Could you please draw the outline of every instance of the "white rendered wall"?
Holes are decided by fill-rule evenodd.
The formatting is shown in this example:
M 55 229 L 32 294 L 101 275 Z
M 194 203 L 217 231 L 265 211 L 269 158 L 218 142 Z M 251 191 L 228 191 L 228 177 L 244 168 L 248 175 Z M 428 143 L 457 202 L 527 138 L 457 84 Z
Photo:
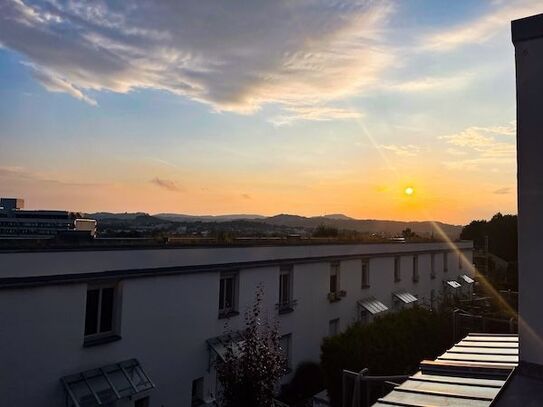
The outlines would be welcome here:
M 223 334 L 226 320 L 218 318 L 218 299 L 220 271 L 126 279 L 120 282 L 122 295 L 121 340 L 93 347 L 82 347 L 87 284 L 81 283 L 0 290 L 0 392 L 3 406 L 23 406 L 56 407 L 64 405 L 65 395 L 59 379 L 63 376 L 132 358 L 139 360 L 157 387 L 151 394 L 151 407 L 190 406 L 192 380 L 203 376 L 205 392 L 215 392 L 215 377 L 208 372 L 208 353 L 206 339 Z M 328 301 L 330 262 L 295 264 L 293 271 L 293 298 L 299 301 L 293 313 L 279 315 L 275 309 L 279 288 L 279 267 L 241 268 L 239 272 L 239 315 L 228 320 L 231 329 L 241 329 L 243 325 L 243 312 L 253 301 L 257 284 L 264 286 L 264 305 L 270 318 L 279 319 L 281 334 L 292 334 L 292 368 L 306 360 L 319 361 L 322 338 L 328 335 L 328 324 L 331 319 L 340 318 L 340 330 L 344 329 L 357 318 L 357 300 L 373 295 L 392 309 L 392 291 L 407 290 L 429 302 L 430 289 L 441 290 L 443 280 L 456 279 L 459 274 L 457 256 L 449 252 L 449 271 L 443 274 L 442 251 L 435 254 L 436 279 L 430 279 L 430 255 L 426 250 L 447 250 L 445 244 L 412 244 L 408 245 L 366 245 L 380 253 L 390 250 L 388 257 L 370 257 L 370 288 L 361 289 L 361 259 L 371 252 L 364 246 L 359 259 L 341 261 L 340 288 L 347 291 L 347 296 L 335 304 Z M 40 275 L 40 270 L 71 273 L 79 265 L 72 263 L 78 252 L 61 253 L 45 252 L 35 257 L 33 264 L 16 254 L 3 253 L 0 274 Z M 155 260 L 160 256 L 153 252 L 152 261 L 145 257 L 145 251 L 122 251 L 124 257 L 113 251 L 84 252 L 89 263 L 84 266 L 93 271 L 112 269 L 107 260 L 113 257 L 115 264 L 123 268 L 129 265 L 143 264 L 148 267 L 166 262 Z M 412 282 L 411 255 L 402 256 L 402 281 L 394 282 L 394 252 L 388 248 L 406 249 L 419 250 L 419 283 Z M 326 253 L 353 251 L 326 246 Z M 462 243 L 466 254 L 471 257 L 471 243 Z M 298 248 L 294 254 L 304 258 L 305 248 Z M 168 258 L 174 257 L 171 250 L 163 250 Z M 207 249 L 209 258 L 213 259 L 214 249 Z M 276 248 L 269 248 L 270 255 L 277 255 Z M 18 267 L 14 270 L 5 268 L 6 264 Z M 238 250 L 237 256 L 251 256 Z

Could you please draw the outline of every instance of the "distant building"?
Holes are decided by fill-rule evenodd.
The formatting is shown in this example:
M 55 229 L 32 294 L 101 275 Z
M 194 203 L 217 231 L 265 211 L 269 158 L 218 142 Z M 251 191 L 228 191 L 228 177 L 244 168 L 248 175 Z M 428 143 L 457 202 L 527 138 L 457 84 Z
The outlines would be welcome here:
M 96 228 L 96 222 L 92 220 L 79 220 L 80 215 L 74 212 L 53 210 L 24 210 L 24 200 L 15 198 L 0 198 L 0 237 L 47 237 L 54 236 L 61 232 L 77 230 L 83 230 L 88 231 L 94 236 Z
M 472 284 L 462 277 L 472 268 L 459 266 L 459 254 L 446 243 L 308 244 L 216 247 L 212 245 L 195 247 L 118 248 L 67 247 L 53 250 L 39 248 L 28 252 L 0 250 L 0 326 L 7 334 L 0 336 L 0 360 L 7 375 L 0 383 L 3 406 L 77 407 L 112 406 L 118 407 L 212 406 L 220 391 L 215 372 L 215 363 L 220 363 L 229 345 L 242 349 L 245 310 L 253 304 L 257 285 L 263 285 L 265 313 L 271 320 L 278 320 L 282 347 L 290 369 L 283 379 L 285 384 L 302 361 L 319 361 L 322 338 L 343 332 L 353 322 L 369 323 L 376 315 L 419 304 L 430 308 L 436 297 L 461 292 Z M 463 261 L 472 263 L 472 242 L 457 242 Z

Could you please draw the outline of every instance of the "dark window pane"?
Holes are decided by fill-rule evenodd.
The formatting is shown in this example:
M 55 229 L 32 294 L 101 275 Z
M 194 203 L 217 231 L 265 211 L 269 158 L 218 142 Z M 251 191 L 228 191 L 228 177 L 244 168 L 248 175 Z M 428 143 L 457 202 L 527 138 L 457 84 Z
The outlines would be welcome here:
M 113 319 L 113 314 L 114 292 L 114 288 L 102 288 L 102 302 L 101 307 L 100 328 L 100 332 L 107 332 L 112 331 Z
M 331 275 L 330 278 L 330 292 L 334 292 L 333 293 L 337 291 L 337 276 L 335 275 Z
M 85 335 L 89 335 L 94 334 L 98 332 L 98 325 L 97 327 L 98 319 L 98 307 L 99 289 L 87 290 L 86 308 L 85 323 Z
M 219 308 L 220 310 L 224 309 L 225 290 L 225 279 L 221 279 L 220 282 L 219 302 Z
M 226 290 L 225 307 L 228 308 L 232 308 L 233 306 L 233 278 L 228 278 L 226 281 Z
M 290 280 L 289 282 L 290 275 L 288 274 L 282 274 L 280 280 L 280 302 L 284 304 L 285 303 L 287 303 L 290 299 Z

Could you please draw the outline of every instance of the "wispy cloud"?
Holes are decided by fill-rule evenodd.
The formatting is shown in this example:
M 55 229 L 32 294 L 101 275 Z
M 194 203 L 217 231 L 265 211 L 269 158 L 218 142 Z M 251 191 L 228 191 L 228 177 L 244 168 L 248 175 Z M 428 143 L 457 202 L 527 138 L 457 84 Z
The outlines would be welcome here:
M 242 198 L 247 200 L 251 200 L 252 198 L 249 194 L 245 193 L 241 194 L 241 196 Z
M 476 76 L 474 72 L 460 72 L 445 76 L 428 76 L 420 78 L 393 83 L 385 86 L 385 89 L 395 91 L 408 93 L 413 92 L 417 93 L 431 91 L 448 91 L 461 89 L 469 85 L 470 83 Z
M 357 119 L 362 117 L 361 113 L 352 109 L 347 109 L 323 106 L 292 106 L 284 109 L 286 113 L 271 118 L 270 122 L 277 126 L 289 125 L 296 121 L 301 120 L 325 121 L 336 120 L 342 120 Z
M 114 7 L 105 2 L 34 2 L 19 0 L 6 0 L 0 4 L 0 43 L 26 56 L 34 68 L 34 75 L 48 90 L 67 93 L 90 104 L 96 102 L 86 94 L 90 90 L 106 90 L 123 93 L 136 89 L 153 89 L 164 90 L 210 105 L 218 111 L 253 112 L 269 102 L 287 108 L 287 121 L 295 117 L 307 120 L 323 120 L 347 115 L 335 109 L 323 107 L 318 111 L 307 108 L 307 102 L 324 107 L 329 102 L 353 93 L 376 81 L 384 68 L 390 65 L 392 58 L 386 50 L 383 31 L 393 7 L 390 1 L 324 2 L 230 1 L 226 3 L 191 1 L 158 3 L 135 0 L 123 1 Z
M 56 184 L 67 186 L 103 186 L 106 184 L 96 183 L 92 183 L 78 182 L 65 179 L 62 177 L 56 177 L 51 174 L 32 171 L 24 167 L 16 166 L 0 166 L 0 178 L 12 179 L 21 182 L 22 180 Z
M 53 92 L 67 93 L 68 94 L 75 98 L 85 102 L 93 106 L 97 106 L 97 101 L 86 95 L 80 90 L 75 87 L 72 83 L 42 68 L 38 67 L 33 64 L 26 63 L 25 65 L 29 66 L 32 70 L 33 77 L 41 83 L 48 91 Z
M 417 155 L 422 151 L 421 147 L 413 145 L 396 145 L 391 144 L 387 145 L 379 145 L 378 147 L 392 152 L 396 155 L 402 157 L 413 157 Z
M 492 192 L 495 194 L 501 195 L 505 194 L 508 194 L 512 192 L 512 188 L 510 187 L 504 187 L 497 189 Z
M 421 48 L 426 50 L 443 52 L 450 51 L 462 46 L 470 44 L 481 44 L 487 42 L 500 35 L 510 30 L 510 21 L 516 19 L 535 14 L 541 13 L 542 9 L 540 0 L 509 0 L 504 2 L 500 1 L 488 2 L 489 8 L 487 12 L 471 21 L 427 35 L 421 41 Z
M 514 123 L 509 124 L 511 125 L 503 126 L 483 127 L 473 126 L 465 129 L 458 133 L 439 137 L 448 144 L 455 146 L 453 155 L 459 156 L 461 152 L 471 156 L 468 158 L 451 161 L 445 163 L 449 168 L 456 169 L 479 169 L 484 166 L 505 164 L 509 164 L 513 162 L 516 154 L 516 148 L 514 140 L 504 141 L 499 140 L 505 138 L 510 139 L 511 134 L 515 134 Z
M 179 192 L 184 190 L 184 188 L 172 180 L 155 177 L 155 178 L 149 181 L 156 186 L 173 192 Z

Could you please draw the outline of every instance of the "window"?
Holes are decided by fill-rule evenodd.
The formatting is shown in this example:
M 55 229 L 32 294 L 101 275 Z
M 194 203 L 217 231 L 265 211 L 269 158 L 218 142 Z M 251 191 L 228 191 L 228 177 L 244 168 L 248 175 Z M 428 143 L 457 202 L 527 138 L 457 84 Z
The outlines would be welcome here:
M 221 273 L 220 279 L 219 302 L 219 317 L 227 317 L 232 315 L 237 314 L 236 308 L 237 306 L 237 287 L 238 273 Z
M 459 252 L 458 259 L 458 268 L 461 270 L 463 268 L 462 259 L 462 254 L 463 253 Z
M 279 343 L 284 363 L 284 368 L 288 373 L 291 369 L 291 348 L 292 334 L 287 334 L 282 336 L 281 335 Z
M 192 399 L 191 406 L 194 407 L 198 406 L 202 406 L 204 405 L 203 394 L 204 381 L 203 376 L 192 381 Z
M 448 272 L 448 254 L 449 253 L 445 252 L 443 254 L 443 270 L 444 272 Z
M 85 328 L 84 333 L 86 341 L 107 336 L 113 336 L 116 326 L 116 308 L 118 300 L 117 295 L 117 287 L 114 285 L 105 285 L 101 286 L 92 286 L 87 289 L 86 307 L 85 314 Z
M 330 269 L 330 293 L 335 293 L 339 291 L 340 266 L 340 265 L 339 261 L 338 263 L 332 263 Z
M 339 332 L 339 326 L 340 320 L 341 319 L 337 318 L 329 321 L 329 336 L 334 336 L 338 334 Z
M 401 266 L 400 257 L 395 257 L 394 260 L 394 281 L 397 282 L 401 281 Z
M 370 286 L 369 271 L 369 260 L 365 259 L 363 259 L 361 265 L 361 287 L 363 288 L 367 288 Z
M 413 282 L 417 283 L 419 280 L 418 261 L 418 256 L 414 255 L 412 259 L 412 278 Z
M 291 309 L 292 303 L 292 266 L 283 266 L 280 268 L 279 283 L 279 311 L 281 312 L 282 309 Z
M 430 277 L 431 279 L 435 279 L 436 278 L 435 263 L 435 255 L 433 252 L 431 255 L 431 270 Z
M 149 397 L 146 397 L 139 399 L 134 402 L 134 407 L 149 407 Z

